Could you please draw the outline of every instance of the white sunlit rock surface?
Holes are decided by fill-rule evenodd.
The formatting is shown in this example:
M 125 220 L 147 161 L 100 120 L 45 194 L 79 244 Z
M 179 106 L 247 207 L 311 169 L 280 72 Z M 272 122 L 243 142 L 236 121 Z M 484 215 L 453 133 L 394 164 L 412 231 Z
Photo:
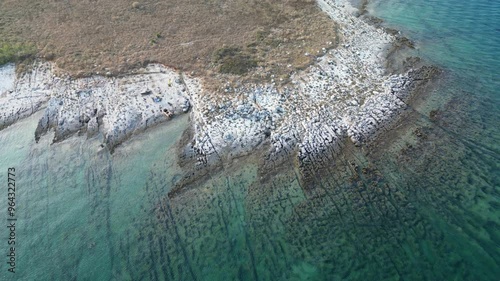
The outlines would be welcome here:
M 67 77 L 59 77 L 54 75 L 54 66 L 50 63 L 37 63 L 32 71 L 21 76 L 6 86 L 0 99 L 0 109 L 2 116 L 0 123 L 1 128 L 8 126 L 19 119 L 27 116 L 40 109 L 45 108 L 45 114 L 40 120 L 35 136 L 38 138 L 52 128 L 56 131 L 54 141 L 61 140 L 76 132 L 86 132 L 89 137 L 100 131 L 104 136 L 104 141 L 111 149 L 132 134 L 163 121 L 168 120 L 171 116 L 187 112 L 191 106 L 185 94 L 186 89 L 183 78 L 177 73 L 160 65 L 150 65 L 136 74 L 118 78 L 112 78 L 100 76 L 74 79 Z
M 387 75 L 384 67 L 386 51 L 395 40 L 393 36 L 355 16 L 355 11 L 346 0 L 318 0 L 319 7 L 337 22 L 340 41 L 338 48 L 330 50 L 317 50 L 324 53 L 313 66 L 291 76 L 292 83 L 280 89 L 273 84 L 249 84 L 235 88 L 228 84 L 223 93 L 206 93 L 202 80 L 194 79 L 160 65 L 150 65 L 137 73 L 118 78 L 99 76 L 76 79 L 54 76 L 54 64 L 38 62 L 31 72 L 14 80 L 14 66 L 8 65 L 0 69 L 0 115 L 0 129 L 43 108 L 45 112 L 35 133 L 37 139 L 51 129 L 55 130 L 55 141 L 61 140 L 77 132 L 84 133 L 89 137 L 102 133 L 103 141 L 111 150 L 126 138 L 151 126 L 167 120 L 172 116 L 187 112 L 192 106 L 191 117 L 194 137 L 186 149 L 196 157 L 198 164 L 206 165 L 214 158 L 220 159 L 222 155 L 230 157 L 248 154 L 265 141 L 269 144 L 269 157 L 276 157 L 296 151 L 301 162 L 310 162 L 326 151 L 335 151 L 347 137 L 358 146 L 371 138 L 391 121 L 405 105 L 405 99 L 409 94 L 414 82 L 412 71 L 404 75 Z

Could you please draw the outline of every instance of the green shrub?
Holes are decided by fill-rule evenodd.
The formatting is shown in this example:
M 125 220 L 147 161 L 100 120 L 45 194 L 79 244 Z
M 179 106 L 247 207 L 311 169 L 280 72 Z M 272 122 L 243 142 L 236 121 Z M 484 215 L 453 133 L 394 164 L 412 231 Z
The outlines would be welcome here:
M 2 65 L 11 62 L 20 62 L 33 57 L 35 53 L 35 49 L 33 46 L 24 44 L 22 44 L 0 43 L 0 65 Z

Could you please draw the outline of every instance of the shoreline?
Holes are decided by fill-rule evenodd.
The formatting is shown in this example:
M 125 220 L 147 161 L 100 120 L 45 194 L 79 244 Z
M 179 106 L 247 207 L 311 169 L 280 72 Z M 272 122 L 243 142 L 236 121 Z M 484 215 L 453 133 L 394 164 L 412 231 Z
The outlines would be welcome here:
M 10 89 L 0 94 L 2 118 L 0 122 L 1 129 L 40 110 L 45 110 L 35 133 L 36 141 L 51 129 L 55 130 L 54 143 L 75 134 L 85 135 L 89 138 L 101 135 L 105 146 L 112 152 L 116 146 L 131 136 L 159 123 L 165 122 L 173 116 L 190 112 L 191 130 L 190 138 L 179 145 L 179 157 L 189 171 L 196 170 L 196 175 L 187 176 L 178 183 L 178 190 L 215 170 L 219 170 L 228 161 L 263 150 L 267 162 L 262 165 L 278 166 L 285 160 L 294 159 L 304 178 L 315 167 L 338 154 L 346 140 L 359 147 L 369 142 L 391 125 L 407 107 L 406 101 L 418 87 L 426 83 L 426 73 L 432 73 L 432 67 L 411 69 L 412 61 L 407 70 L 391 68 L 388 63 L 396 50 L 406 46 L 398 43 L 399 38 L 379 25 L 371 22 L 346 0 L 317 0 L 318 5 L 337 25 L 340 40 L 337 47 L 329 50 L 323 49 L 321 56 L 310 55 L 317 61 L 303 71 L 294 74 L 289 84 L 279 88 L 273 83 L 234 86 L 228 83 L 223 93 L 207 93 L 203 87 L 203 82 L 157 64 L 150 65 L 135 74 L 121 77 L 96 76 L 85 78 L 56 77 L 52 63 L 37 62 L 32 72 L 24 74 L 15 81 L 10 81 Z M 9 82 L 0 82 L 0 89 L 9 88 Z
M 133 134 L 139 133 L 152 126 L 167 121 L 175 116 L 188 112 L 191 106 L 185 94 L 186 88 L 185 84 L 193 81 L 160 65 L 151 65 L 140 70 L 138 74 L 121 77 L 111 77 L 97 76 L 74 79 L 68 76 L 60 77 L 54 75 L 55 67 L 52 63 L 42 62 L 36 62 L 32 71 L 9 81 L 3 81 L 4 88 L 9 88 L 0 97 L 1 103 L 0 107 L 3 117 L 0 121 L 0 130 L 42 109 L 44 113 L 34 133 L 36 142 L 50 130 L 55 130 L 54 142 L 61 141 L 75 134 L 84 135 L 89 139 L 101 133 L 104 140 L 103 144 L 112 152 L 114 148 Z M 15 77 L 15 68 L 9 64 L 4 71 L 10 72 Z
M 189 157 L 201 176 L 213 172 L 236 158 L 262 152 L 264 160 L 260 161 L 262 176 L 266 178 L 266 172 L 290 161 L 298 168 L 304 181 L 312 175 L 316 175 L 315 169 L 333 160 L 342 150 L 346 141 L 358 146 L 367 145 L 392 126 L 408 106 L 405 102 L 437 73 L 437 68 L 423 66 L 418 59 L 408 59 L 405 68 L 389 69 L 388 60 L 402 49 L 412 46 L 401 42 L 410 42 L 405 37 L 395 36 L 379 25 L 375 25 L 355 15 L 356 8 L 343 9 L 348 2 L 319 1 L 320 6 L 339 25 L 343 35 L 339 46 L 317 59 L 317 63 L 306 70 L 292 77 L 292 86 L 281 89 L 257 86 L 253 89 L 228 89 L 239 96 L 235 103 L 238 110 L 210 104 L 211 100 L 193 101 L 194 108 L 205 108 L 203 114 L 194 113 L 193 141 L 181 147 L 181 158 Z M 187 172 L 186 179 L 179 182 L 171 196 L 198 177 Z M 241 122 L 252 118 L 262 118 L 260 122 Z M 234 139 L 233 135 L 247 137 Z M 412 69 L 413 62 L 417 65 L 417 69 Z M 234 100 L 224 101 L 232 105 Z M 268 108 L 262 115 L 262 108 Z

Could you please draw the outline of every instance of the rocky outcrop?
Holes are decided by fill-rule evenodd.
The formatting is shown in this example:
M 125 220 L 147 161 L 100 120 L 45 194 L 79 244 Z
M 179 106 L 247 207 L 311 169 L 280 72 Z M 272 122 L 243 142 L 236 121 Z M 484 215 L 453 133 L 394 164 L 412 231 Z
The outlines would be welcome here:
M 370 141 L 387 127 L 407 107 L 406 101 L 413 91 L 433 73 L 433 68 L 425 67 L 413 69 L 406 64 L 404 73 L 392 75 L 386 67 L 387 52 L 392 49 L 399 39 L 382 28 L 364 21 L 346 0 L 318 0 L 319 7 L 336 22 L 340 39 L 338 47 L 331 50 L 322 49 L 310 67 L 291 76 L 291 82 L 284 86 L 277 86 L 273 83 L 234 85 L 227 83 L 221 92 L 212 92 L 203 87 L 203 81 L 187 77 L 160 65 L 150 65 L 136 74 L 123 77 L 108 77 L 98 76 L 76 79 L 54 76 L 53 65 L 49 63 L 37 63 L 32 71 L 13 81 L 0 83 L 2 119 L 0 125 L 3 127 L 47 105 L 35 133 L 36 140 L 53 128 L 55 132 L 54 142 L 78 132 L 90 138 L 101 132 L 104 142 L 111 150 L 122 141 L 133 134 L 191 109 L 192 126 L 179 151 L 181 162 L 188 172 L 173 190 L 172 195 L 178 194 L 186 186 L 224 167 L 227 160 L 265 150 L 263 167 L 276 166 L 292 159 L 301 170 L 302 175 L 305 179 L 321 166 L 329 165 L 348 141 L 357 146 Z
M 9 64 L 4 66 L 0 67 L 0 130 L 12 124 L 18 120 L 29 116 L 35 112 L 41 109 L 50 98 L 51 90 L 59 80 L 50 73 L 48 64 L 34 65 L 30 72 L 23 74 L 21 77 L 17 78 L 14 64 Z
M 99 76 L 75 79 L 68 77 L 58 77 L 54 75 L 54 66 L 50 63 L 37 62 L 34 66 L 33 71 L 11 81 L 10 86 L 4 83 L 4 90 L 0 99 L 2 116 L 1 123 L 2 128 L 40 109 L 42 105 L 46 106 L 44 114 L 39 121 L 35 134 L 36 141 L 51 129 L 55 130 L 54 142 L 63 140 L 69 136 L 78 133 L 86 133 L 87 137 L 92 137 L 101 132 L 107 147 L 111 150 L 117 145 L 133 134 L 159 123 L 168 120 L 176 115 L 186 113 L 190 108 L 190 103 L 186 96 L 186 84 L 191 82 L 191 78 L 184 78 L 177 73 L 160 65 L 152 65 L 140 70 L 138 74 L 115 78 Z M 5 71 L 15 72 L 14 67 Z
M 309 168 L 329 164 L 347 140 L 358 146 L 371 140 L 394 120 L 407 106 L 405 102 L 415 88 L 425 81 L 421 76 L 432 71 L 428 68 L 411 69 L 403 74 L 388 74 L 386 67 L 386 54 L 398 41 L 397 37 L 387 32 L 382 28 L 368 23 L 356 15 L 356 10 L 346 1 L 318 0 L 319 6 L 338 23 L 341 40 L 338 48 L 329 51 L 322 50 L 322 55 L 316 58 L 317 62 L 304 71 L 292 75 L 290 86 L 278 87 L 273 84 L 261 85 L 249 85 L 232 87 L 229 83 L 220 95 L 199 95 L 200 89 L 191 91 L 190 98 L 194 107 L 193 115 L 194 138 L 187 148 L 198 162 L 197 166 L 207 166 L 209 155 L 223 155 L 227 157 L 236 157 L 251 153 L 265 144 L 264 149 L 268 150 L 263 166 L 277 166 L 284 162 L 294 158 L 306 178 Z

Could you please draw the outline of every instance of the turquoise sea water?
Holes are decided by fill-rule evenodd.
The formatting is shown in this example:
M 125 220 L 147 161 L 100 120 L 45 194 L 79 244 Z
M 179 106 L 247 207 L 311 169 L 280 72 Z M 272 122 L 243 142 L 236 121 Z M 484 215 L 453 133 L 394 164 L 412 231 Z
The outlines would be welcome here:
M 303 190 L 293 168 L 279 170 L 268 180 L 261 180 L 256 163 L 240 159 L 202 184 L 172 199 L 165 196 L 181 173 L 176 164 L 175 144 L 188 124 L 187 117 L 180 118 L 134 137 L 110 155 L 99 148 L 99 139 L 71 138 L 58 144 L 50 144 L 51 135 L 34 144 L 33 134 L 38 116 L 33 116 L 0 132 L 0 180 L 6 185 L 7 167 L 16 166 L 17 227 L 16 232 L 16 274 L 7 273 L 7 232 L 5 226 L 0 229 L 0 270 L 0 280 L 497 280 L 500 275 L 500 65 L 500 1 L 458 1 L 388 0 L 371 3 L 369 10 L 386 21 L 386 25 L 399 29 L 417 43 L 415 53 L 446 70 L 438 85 L 414 101 L 399 126 L 371 147 L 362 149 L 347 147 L 328 167 L 329 176 L 319 176 L 314 188 Z M 0 209 L 7 209 L 5 186 L 0 197 Z M 6 224 L 6 214 L 0 218 Z

